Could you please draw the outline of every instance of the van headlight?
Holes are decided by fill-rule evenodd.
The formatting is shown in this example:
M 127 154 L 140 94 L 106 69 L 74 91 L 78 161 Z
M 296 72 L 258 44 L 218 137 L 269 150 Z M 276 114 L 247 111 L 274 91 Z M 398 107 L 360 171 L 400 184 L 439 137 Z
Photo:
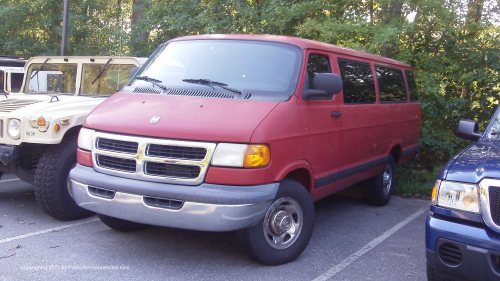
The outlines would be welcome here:
M 94 130 L 89 129 L 85 128 L 82 127 L 79 133 L 78 140 L 78 147 L 85 150 L 92 150 L 93 146 L 93 136 Z
M 13 139 L 19 139 L 21 134 L 21 129 L 20 131 L 21 125 L 21 123 L 19 119 L 12 119 L 8 122 L 7 131 L 9 136 Z
M 211 163 L 214 166 L 239 167 L 253 168 L 258 167 L 262 167 L 268 165 L 270 161 L 270 151 L 268 145 L 260 144 L 256 145 L 227 143 L 219 143 L 216 148 Z
M 479 204 L 478 195 L 479 193 L 477 185 L 473 184 L 457 182 L 447 181 L 437 181 L 433 191 L 433 204 L 441 207 L 453 209 L 462 211 L 475 213 L 479 213 Z

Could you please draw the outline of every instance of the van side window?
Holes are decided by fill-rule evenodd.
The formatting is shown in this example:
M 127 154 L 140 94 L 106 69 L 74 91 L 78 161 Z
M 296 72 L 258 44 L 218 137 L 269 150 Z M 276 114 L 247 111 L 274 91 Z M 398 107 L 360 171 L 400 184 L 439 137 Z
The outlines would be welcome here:
M 410 93 L 410 101 L 413 102 L 418 102 L 418 91 L 416 83 L 414 76 L 414 72 L 413 71 L 405 70 L 406 79 L 408 84 L 408 88 Z
M 407 97 L 405 85 L 402 72 L 400 69 L 386 67 L 380 66 L 375 66 L 379 87 L 380 101 L 381 103 L 386 102 L 407 102 Z
M 376 95 L 374 79 L 371 67 L 368 63 L 339 59 L 338 62 L 343 83 L 343 95 L 345 104 L 359 104 L 376 103 Z
M 328 57 L 324 55 L 314 54 L 310 54 L 308 60 L 307 71 L 309 82 L 309 89 L 314 89 L 313 84 L 313 80 L 315 76 L 319 73 L 331 73 L 330 62 L 329 64 L 329 59 Z

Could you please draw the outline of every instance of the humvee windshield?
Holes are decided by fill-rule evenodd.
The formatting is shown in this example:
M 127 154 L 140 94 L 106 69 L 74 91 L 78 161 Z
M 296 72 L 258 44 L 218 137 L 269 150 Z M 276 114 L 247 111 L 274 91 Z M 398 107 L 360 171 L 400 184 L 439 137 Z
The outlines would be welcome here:
M 82 86 L 81 95 L 99 95 L 110 96 L 122 88 L 129 79 L 129 73 L 131 68 L 135 67 L 135 65 L 129 64 L 123 64 L 119 65 L 115 64 L 110 64 L 106 65 L 100 64 L 84 64 L 83 69 Z
M 42 64 L 31 64 L 26 75 L 28 79 L 28 83 L 26 83 L 25 90 L 26 93 L 33 93 L 54 94 L 52 93 L 61 94 L 75 94 L 76 82 L 77 64 L 45 64 L 41 68 Z

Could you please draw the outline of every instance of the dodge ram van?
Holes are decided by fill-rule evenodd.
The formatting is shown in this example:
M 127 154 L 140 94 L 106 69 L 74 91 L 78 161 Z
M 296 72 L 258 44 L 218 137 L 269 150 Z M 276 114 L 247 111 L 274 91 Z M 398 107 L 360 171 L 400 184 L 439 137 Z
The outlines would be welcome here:
M 34 57 L 28 60 L 23 70 L 26 74 L 17 91 L 13 89 L 13 83 L 8 84 L 8 91 L 0 96 L 0 168 L 0 173 L 9 172 L 16 174 L 20 179 L 34 185 L 37 202 L 46 213 L 61 220 L 73 220 L 94 214 L 78 206 L 73 200 L 70 192 L 68 175 L 70 170 L 76 163 L 77 136 L 85 118 L 90 111 L 127 83 L 131 69 L 142 65 L 147 58 L 121 57 L 89 57 L 69 56 L 67 57 Z
M 290 37 L 265 35 L 202 35 L 177 38 L 162 44 L 121 90 L 97 107 L 85 120 L 78 139 L 77 165 L 70 173 L 72 193 L 75 200 L 81 207 L 97 213 L 105 224 L 118 231 L 130 231 L 152 225 L 206 231 L 238 231 L 248 253 L 259 262 L 272 265 L 290 262 L 302 253 L 312 236 L 315 215 L 313 202 L 359 182 L 366 181 L 366 200 L 373 205 L 387 205 L 393 192 L 395 166 L 413 159 L 417 155 L 421 115 L 412 68 L 407 64 L 370 54 L 314 41 Z

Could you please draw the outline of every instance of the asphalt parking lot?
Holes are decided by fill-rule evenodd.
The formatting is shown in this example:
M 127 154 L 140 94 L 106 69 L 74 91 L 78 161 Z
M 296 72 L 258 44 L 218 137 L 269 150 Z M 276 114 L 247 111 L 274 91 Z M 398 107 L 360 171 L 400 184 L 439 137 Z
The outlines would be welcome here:
M 393 197 L 387 206 L 377 207 L 366 205 L 360 197 L 330 196 L 315 203 L 316 213 L 315 229 L 310 243 L 302 255 L 294 262 L 279 266 L 263 266 L 250 259 L 239 245 L 236 232 L 219 233 L 201 232 L 159 227 L 152 227 L 138 232 L 122 233 L 114 231 L 101 223 L 97 217 L 68 222 L 58 221 L 48 216 L 37 206 L 32 186 L 19 180 L 14 175 L 6 174 L 0 179 L 0 280 L 162 280 L 426 280 L 425 265 L 425 221 L 428 211 L 429 201 Z

